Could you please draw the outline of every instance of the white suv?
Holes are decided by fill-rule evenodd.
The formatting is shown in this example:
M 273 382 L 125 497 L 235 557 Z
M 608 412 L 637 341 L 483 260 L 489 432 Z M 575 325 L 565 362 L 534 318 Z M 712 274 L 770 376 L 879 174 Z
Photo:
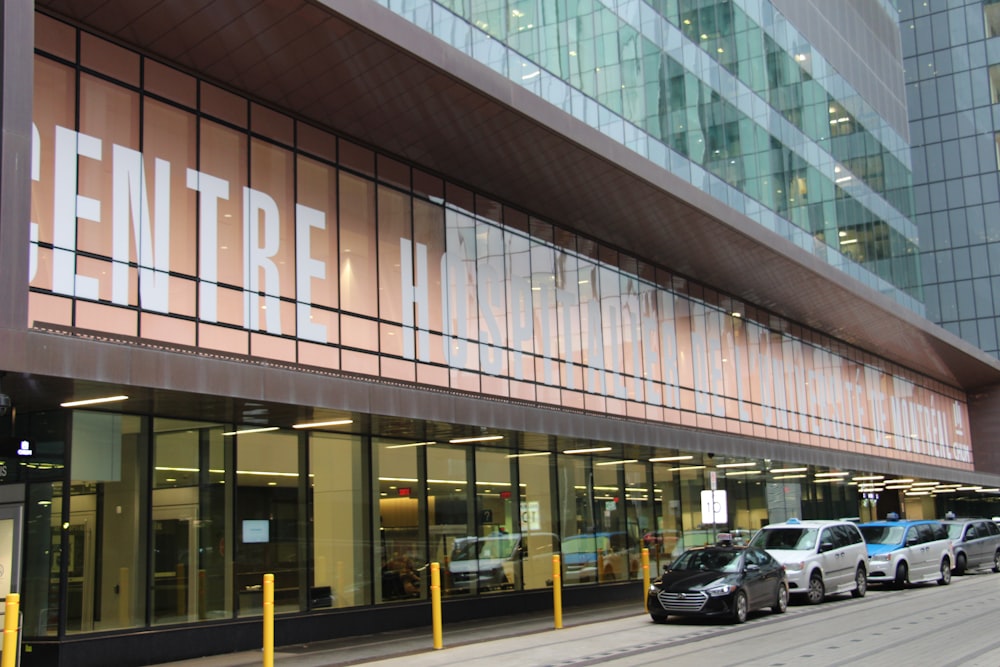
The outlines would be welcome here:
M 850 591 L 854 597 L 863 597 L 867 590 L 867 552 L 864 539 L 856 524 L 847 521 L 790 519 L 786 522 L 765 526 L 751 539 L 751 545 L 762 548 L 786 567 L 790 594 L 803 595 L 810 604 L 820 603 L 827 595 Z

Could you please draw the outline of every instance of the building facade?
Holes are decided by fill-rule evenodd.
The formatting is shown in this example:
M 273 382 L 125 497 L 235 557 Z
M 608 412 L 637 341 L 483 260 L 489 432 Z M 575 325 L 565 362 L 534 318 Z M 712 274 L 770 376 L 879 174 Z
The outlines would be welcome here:
M 994 454 L 1000 363 L 923 317 L 904 102 L 878 83 L 901 72 L 892 8 L 874 2 L 875 14 L 775 2 L 248 2 L 243 11 L 208 2 L 200 10 L 135 0 L 83 7 L 73 2 L 3 2 L 3 164 L 0 205 L 0 391 L 9 398 L 0 489 L 0 588 L 21 593 L 26 665 L 136 665 L 260 646 L 261 577 L 274 573 L 279 644 L 427 623 L 429 563 L 441 563 L 446 608 L 465 617 L 544 607 L 551 602 L 552 554 L 561 553 L 567 602 L 638 595 L 643 548 L 657 568 L 680 550 L 730 532 L 739 540 L 769 522 L 801 518 L 1000 514 L 1000 455 Z M 893 61 L 876 72 L 860 66 L 871 54 L 840 52 L 836 35 L 864 25 Z
M 926 5 L 908 1 L 898 3 L 911 123 L 916 221 L 920 234 L 927 317 L 994 356 L 1000 356 L 998 305 L 1000 293 L 1000 150 L 997 108 L 1000 96 L 1000 4 L 981 1 Z

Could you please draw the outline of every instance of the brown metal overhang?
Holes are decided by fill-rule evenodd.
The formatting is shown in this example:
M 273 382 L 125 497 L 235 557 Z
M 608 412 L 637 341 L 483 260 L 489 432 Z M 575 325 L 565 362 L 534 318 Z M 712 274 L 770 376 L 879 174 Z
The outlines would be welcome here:
M 40 0 L 36 6 L 245 94 L 393 154 L 654 263 L 969 392 L 1000 384 L 1000 362 L 851 278 L 614 141 L 373 2 L 354 0 L 270 0 L 219 2 L 208 0 Z

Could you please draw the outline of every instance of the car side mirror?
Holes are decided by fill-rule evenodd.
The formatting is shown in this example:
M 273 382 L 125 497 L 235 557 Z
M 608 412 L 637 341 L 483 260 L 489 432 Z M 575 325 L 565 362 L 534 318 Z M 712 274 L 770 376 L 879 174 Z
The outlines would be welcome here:
M 835 549 L 833 542 L 823 542 L 820 547 L 820 553 L 825 552 Z
M 760 566 L 756 564 L 752 563 L 748 563 L 745 567 L 745 571 L 750 572 L 755 572 L 760 570 Z

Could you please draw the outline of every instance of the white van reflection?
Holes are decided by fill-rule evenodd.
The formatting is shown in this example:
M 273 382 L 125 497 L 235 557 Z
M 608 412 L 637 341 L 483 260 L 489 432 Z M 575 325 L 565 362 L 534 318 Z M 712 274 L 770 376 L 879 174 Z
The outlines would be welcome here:
M 456 538 L 448 563 L 448 590 L 452 593 L 472 593 L 515 589 L 515 583 L 521 575 L 519 568 L 525 560 L 534 557 L 525 542 L 528 536 L 517 533 L 495 532 L 485 536 Z M 554 545 L 557 550 L 558 538 L 552 533 L 530 533 L 530 539 L 537 556 L 550 561 Z

